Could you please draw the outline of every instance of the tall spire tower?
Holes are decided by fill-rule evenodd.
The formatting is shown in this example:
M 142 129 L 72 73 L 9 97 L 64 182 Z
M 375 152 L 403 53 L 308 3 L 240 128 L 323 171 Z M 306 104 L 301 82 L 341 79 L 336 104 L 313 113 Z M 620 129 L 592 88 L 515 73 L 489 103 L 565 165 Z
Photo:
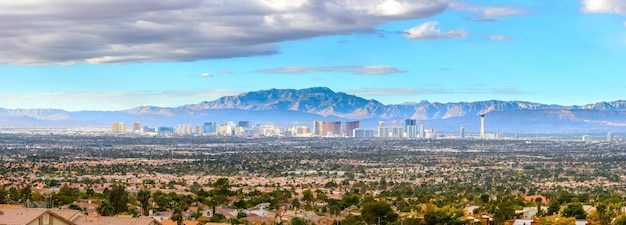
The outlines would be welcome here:
M 484 120 L 485 114 L 480 114 L 480 122 L 481 120 L 480 129 L 480 137 L 481 139 L 485 139 L 484 126 Z

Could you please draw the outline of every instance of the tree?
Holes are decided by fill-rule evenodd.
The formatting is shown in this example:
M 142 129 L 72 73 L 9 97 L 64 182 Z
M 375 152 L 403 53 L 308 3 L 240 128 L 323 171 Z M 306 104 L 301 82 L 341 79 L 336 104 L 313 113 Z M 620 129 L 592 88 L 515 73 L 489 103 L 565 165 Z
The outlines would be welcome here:
M 111 189 L 108 194 L 108 199 L 110 204 L 113 209 L 113 213 L 116 214 L 127 211 L 128 209 L 128 192 L 125 191 L 125 187 L 121 184 L 115 184 L 111 186 Z
M 177 223 L 177 225 L 183 225 L 183 219 L 182 212 L 179 206 L 177 206 L 174 210 L 173 214 L 172 215 L 171 219 Z
M 498 224 L 503 223 L 507 220 L 512 219 L 515 215 L 515 198 L 511 195 L 500 195 L 494 200 L 490 201 L 487 205 L 488 210 L 493 213 L 494 217 Z
M 0 204 L 4 204 L 8 203 L 7 198 L 8 200 L 9 193 L 4 187 L 0 187 Z
M 212 191 L 214 195 L 224 195 L 228 196 L 231 195 L 230 188 L 230 186 L 228 178 L 220 178 L 214 183 L 213 188 L 214 188 Z
M 27 186 L 23 188 L 20 191 L 22 200 L 30 199 L 31 197 L 32 191 L 30 186 Z
M 582 204 L 578 203 L 571 203 L 573 204 L 569 204 L 563 211 L 563 216 L 566 217 L 573 217 L 577 219 L 586 219 L 586 215 L 587 216 L 582 206 Z
M 482 203 L 485 204 L 487 204 L 488 203 L 490 199 L 490 195 L 488 194 L 481 194 L 480 198 Z
M 98 214 L 102 216 L 110 216 L 114 214 L 113 212 L 113 208 L 110 203 L 106 200 L 105 200 L 101 202 L 97 209 Z
M 294 208 L 298 208 L 300 207 L 300 203 L 298 199 L 299 198 L 293 198 L 292 202 L 291 200 L 291 204 Z
M 86 193 L 89 197 L 93 197 L 93 196 L 95 193 L 94 188 L 93 190 L 92 186 L 89 186 L 88 188 L 87 186 Z
M 345 218 L 341 223 L 341 225 L 365 225 L 365 224 L 361 219 L 360 217 L 355 215 L 349 214 L 349 215 L 345 217 Z
M 559 215 L 554 215 L 552 216 L 547 216 L 539 219 L 538 224 L 539 225 L 574 225 L 576 224 L 576 220 L 572 217 L 566 218 L 568 217 L 562 217 Z
M 290 222 L 291 225 L 308 225 L 312 224 L 312 223 L 303 218 L 299 217 L 293 217 Z
M 142 215 L 147 215 L 148 210 L 147 209 L 149 205 L 149 201 L 151 194 L 151 192 L 150 191 L 146 189 L 141 189 L 137 194 L 137 199 L 140 203 L 142 208 Z
M 398 216 L 391 207 L 391 205 L 383 201 L 375 201 L 373 202 L 364 203 L 361 210 L 361 215 L 363 220 L 368 224 L 385 224 L 390 223 L 396 221 Z
M 550 202 L 549 207 L 548 205 L 547 215 L 553 215 L 559 212 L 560 210 L 561 205 L 560 204 L 558 201 L 554 200 L 555 201 Z
M 314 199 L 313 192 L 309 189 L 307 189 L 302 192 L 303 195 L 302 200 L 306 201 L 308 203 Z
M 626 225 L 626 214 L 623 214 L 619 216 L 613 221 L 613 225 Z
M 424 215 L 424 220 L 426 224 L 433 225 L 445 225 L 443 224 L 452 225 L 460 225 L 465 224 L 465 222 L 458 219 L 463 215 L 463 211 L 457 212 L 453 210 L 448 211 L 444 209 L 438 209 L 433 211 L 432 211 Z

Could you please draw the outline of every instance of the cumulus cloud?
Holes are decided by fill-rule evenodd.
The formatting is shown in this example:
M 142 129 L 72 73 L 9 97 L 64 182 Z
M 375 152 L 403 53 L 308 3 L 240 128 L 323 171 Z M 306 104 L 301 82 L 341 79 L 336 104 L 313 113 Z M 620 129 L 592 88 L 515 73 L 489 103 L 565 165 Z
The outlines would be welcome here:
M 434 39 L 457 38 L 464 38 L 469 36 L 469 32 L 462 29 L 458 29 L 447 31 L 442 31 L 435 26 L 440 22 L 434 21 L 430 21 L 404 31 L 404 36 L 409 39 L 423 40 Z
M 381 24 L 393 21 L 428 17 L 438 14 L 448 8 L 448 4 L 442 0 L 302 0 L 280 1 L 256 0 L 226 0 L 222 1 L 208 0 L 137 0 L 133 1 L 121 0 L 91 1 L 57 0 L 52 1 L 23 0 L 19 1 L 0 1 L 0 21 L 11 21 L 0 24 L 0 45 L 4 47 L 0 53 L 0 64 L 32 64 L 117 63 L 171 61 L 192 61 L 196 60 L 274 54 L 279 52 L 276 42 L 371 30 Z
M 486 37 L 487 40 L 498 41 L 506 41 L 513 40 L 513 38 L 508 36 L 500 35 L 492 35 L 494 36 L 490 36 Z
M 582 12 L 591 13 L 612 13 L 626 15 L 626 1 L 620 0 L 580 0 L 582 5 L 581 10 Z
M 408 71 L 399 69 L 389 66 L 381 65 L 375 65 L 373 66 L 341 66 L 319 67 L 301 67 L 297 66 L 269 69 L 254 71 L 260 73 L 271 73 L 294 74 L 301 74 L 313 72 L 344 72 L 351 73 L 359 75 L 383 75 L 397 73 L 404 73 Z
M 205 73 L 200 74 L 201 77 L 210 77 L 214 76 L 210 73 L 205 72 Z

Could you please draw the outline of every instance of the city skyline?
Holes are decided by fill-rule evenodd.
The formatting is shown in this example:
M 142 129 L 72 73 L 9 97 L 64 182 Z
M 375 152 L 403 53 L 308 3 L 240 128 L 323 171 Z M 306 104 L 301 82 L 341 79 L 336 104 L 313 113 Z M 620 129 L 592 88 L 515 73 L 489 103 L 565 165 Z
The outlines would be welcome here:
M 0 43 L 7 47 L 0 53 L 1 84 L 0 108 L 53 108 L 69 110 L 122 110 L 145 105 L 168 107 L 214 100 L 223 96 L 273 88 L 293 88 L 324 87 L 388 104 L 423 101 L 448 102 L 495 100 L 519 100 L 546 104 L 579 105 L 623 99 L 626 79 L 619 73 L 626 68 L 621 61 L 626 55 L 626 4 L 618 0 L 544 1 L 508 1 L 504 4 L 481 0 L 432 0 L 410 1 L 393 0 L 341 1 L 272 1 L 248 0 L 243 2 L 190 0 L 173 2 L 161 1 L 125 1 L 75 2 L 58 0 L 49 2 L 29 1 L 0 3 L 0 16 L 11 23 L 2 23 Z

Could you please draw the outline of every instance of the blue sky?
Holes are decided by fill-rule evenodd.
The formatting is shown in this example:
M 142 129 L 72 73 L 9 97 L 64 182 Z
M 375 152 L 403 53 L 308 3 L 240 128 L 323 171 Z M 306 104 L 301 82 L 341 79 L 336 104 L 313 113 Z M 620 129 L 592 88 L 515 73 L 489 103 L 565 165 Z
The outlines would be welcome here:
M 0 108 L 56 108 L 70 110 L 120 110 L 144 105 L 175 106 L 213 100 L 221 96 L 274 88 L 304 88 L 321 86 L 389 104 L 420 101 L 451 102 L 491 100 L 519 100 L 550 104 L 577 105 L 626 99 L 626 4 L 624 0 L 522 0 L 500 1 L 474 0 L 242 0 L 235 1 L 197 0 L 82 1 L 58 0 L 51 1 L 25 0 L 16 2 L 8 1 L 0 4 Z

